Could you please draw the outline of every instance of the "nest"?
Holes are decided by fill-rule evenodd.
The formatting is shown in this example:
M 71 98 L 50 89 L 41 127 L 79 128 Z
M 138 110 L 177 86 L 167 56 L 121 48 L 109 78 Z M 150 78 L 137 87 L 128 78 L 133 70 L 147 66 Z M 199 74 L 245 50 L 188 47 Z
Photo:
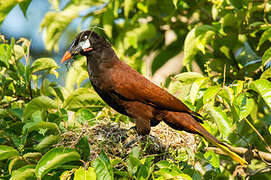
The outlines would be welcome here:
M 100 121 L 94 126 L 90 126 L 87 124 L 83 124 L 81 128 L 70 130 L 62 134 L 62 138 L 56 146 L 66 147 L 70 147 L 75 148 L 79 141 L 83 136 L 87 137 L 90 148 L 90 153 L 89 160 L 91 161 L 95 159 L 99 154 L 102 150 L 106 153 L 108 157 L 112 159 L 117 158 L 126 158 L 129 153 L 133 147 L 137 146 L 142 150 L 141 153 L 142 156 L 147 156 L 154 155 L 160 160 L 168 158 L 171 156 L 171 152 L 178 149 L 184 148 L 188 148 L 194 152 L 195 152 L 197 147 L 197 143 L 193 134 L 188 133 L 174 130 L 162 122 L 158 125 L 156 127 L 152 127 L 150 135 L 144 137 L 132 144 L 127 147 L 125 145 L 138 137 L 135 128 L 130 128 L 135 125 L 131 123 L 126 124 L 121 122 L 119 123 L 114 122 L 105 119 Z

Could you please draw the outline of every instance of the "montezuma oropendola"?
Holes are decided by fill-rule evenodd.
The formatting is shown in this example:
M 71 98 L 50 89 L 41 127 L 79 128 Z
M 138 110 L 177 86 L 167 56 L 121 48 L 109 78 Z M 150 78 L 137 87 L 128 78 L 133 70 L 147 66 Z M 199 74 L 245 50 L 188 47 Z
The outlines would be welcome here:
M 122 114 L 132 117 L 135 121 L 137 133 L 140 135 L 150 134 L 151 126 L 156 126 L 162 121 L 174 129 L 181 130 L 200 135 L 224 151 L 231 157 L 242 165 L 247 165 L 246 161 L 233 152 L 229 146 L 221 142 L 209 133 L 200 123 L 202 123 L 202 119 L 201 115 L 190 110 L 183 102 L 172 95 L 165 90 L 156 85 L 140 74 L 118 58 L 111 46 L 103 37 L 92 31 L 88 30 L 81 32 L 77 35 L 70 48 L 64 55 L 60 63 L 62 63 L 76 55 L 87 56 L 87 67 L 91 83 L 94 89 L 105 102 L 115 110 Z

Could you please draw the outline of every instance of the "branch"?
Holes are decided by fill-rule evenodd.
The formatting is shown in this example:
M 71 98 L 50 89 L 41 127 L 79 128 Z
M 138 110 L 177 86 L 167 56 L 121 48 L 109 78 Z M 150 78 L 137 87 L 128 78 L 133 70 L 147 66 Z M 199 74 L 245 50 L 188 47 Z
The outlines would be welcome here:
M 250 151 L 253 153 L 253 158 L 256 158 L 264 161 L 267 162 L 271 163 L 271 153 L 268 153 L 260 151 L 256 149 L 254 149 Z M 230 147 L 232 151 L 240 155 L 241 156 L 246 154 L 249 150 L 249 149 L 241 147 Z M 220 149 L 215 147 L 208 147 L 204 149 L 207 150 L 213 150 L 215 153 L 223 155 L 227 155 L 227 153 L 226 153 Z

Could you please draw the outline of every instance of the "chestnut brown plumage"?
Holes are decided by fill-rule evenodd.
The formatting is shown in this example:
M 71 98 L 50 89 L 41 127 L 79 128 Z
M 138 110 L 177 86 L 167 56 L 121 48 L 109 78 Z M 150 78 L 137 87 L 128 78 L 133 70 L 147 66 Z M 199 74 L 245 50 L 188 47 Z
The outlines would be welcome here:
M 200 123 L 202 123 L 202 117 L 197 113 L 192 111 L 181 101 L 163 89 L 156 85 L 140 74 L 118 58 L 111 46 L 103 37 L 92 31 L 86 30 L 77 35 L 70 48 L 65 54 L 61 62 L 63 62 L 75 55 L 79 54 L 87 57 L 87 66 L 90 80 L 93 87 L 99 95 L 107 104 L 120 113 L 132 117 L 135 121 L 137 133 L 140 135 L 150 134 L 151 126 L 156 126 L 162 121 L 174 129 L 179 130 L 184 130 L 188 132 L 200 135 L 229 154 L 234 159 L 243 165 L 248 163 L 231 150 L 230 147 L 219 141 L 206 130 Z

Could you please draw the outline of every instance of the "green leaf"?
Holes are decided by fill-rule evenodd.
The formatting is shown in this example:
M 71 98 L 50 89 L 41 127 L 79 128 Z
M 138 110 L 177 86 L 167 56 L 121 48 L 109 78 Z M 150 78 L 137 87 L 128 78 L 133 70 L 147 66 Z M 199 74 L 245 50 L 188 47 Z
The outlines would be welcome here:
M 74 176 L 74 180 L 96 180 L 96 175 L 93 168 L 91 167 L 90 167 L 86 170 L 82 167 L 81 167 L 75 171 Z
M 16 166 L 19 167 L 22 165 L 24 165 L 24 163 L 27 163 L 21 158 L 23 157 L 17 156 L 15 157 L 14 157 L 10 160 L 8 164 L 8 168 L 9 174 L 12 174 L 13 169 L 16 169 Z
M 220 167 L 219 161 L 219 157 L 218 155 L 213 152 L 215 151 L 206 151 L 208 152 L 204 153 L 204 156 L 213 167 L 218 168 Z
M 89 76 L 87 70 L 82 67 L 86 67 L 86 59 L 83 57 L 80 58 L 76 59 L 72 66 L 69 70 L 66 76 L 65 83 L 65 88 L 71 91 L 74 89 L 75 83 L 77 86 L 77 88 L 79 88 L 82 81 L 88 78 L 89 78 Z
M 81 157 L 81 159 L 86 161 L 89 160 L 90 153 L 91 151 L 90 146 L 88 141 L 88 137 L 87 136 L 83 136 L 78 142 L 75 146 Z
M 114 21 L 114 17 L 113 10 L 111 9 L 107 9 L 107 10 L 103 15 L 102 20 L 103 24 L 103 28 L 106 35 L 110 38 L 112 38 L 113 26 Z
M 240 117 L 239 119 L 241 120 L 245 118 L 251 113 L 254 108 L 255 104 L 253 99 L 249 98 L 245 98 L 247 99 L 244 99 L 241 105 L 240 110 Z
M 151 23 L 147 23 L 149 24 L 143 24 L 139 27 L 133 29 L 127 32 L 126 33 L 125 37 L 123 41 L 124 41 L 124 45 L 125 49 L 127 49 L 131 46 L 135 48 L 137 48 L 137 43 L 144 40 L 149 40 L 155 37 L 156 35 L 156 30 L 155 26 Z
M 229 1 L 233 7 L 237 9 L 241 9 L 242 7 L 242 2 L 243 4 L 242 0 L 229 0 Z
M 136 1 L 132 0 L 124 0 L 124 14 L 125 18 L 128 18 L 129 14 L 129 12 L 133 10 L 134 8 L 134 4 L 135 6 Z
M 271 135 L 271 124 L 269 127 L 269 132 Z
M 52 50 L 58 51 L 58 42 L 63 32 L 74 19 L 78 17 L 80 12 L 92 6 L 96 5 L 100 5 L 104 2 L 94 1 L 81 0 L 77 0 L 75 1 L 69 1 L 69 2 L 65 7 L 65 8 L 60 11 L 56 11 L 54 12 L 50 11 L 46 13 L 45 17 L 44 17 L 40 27 L 40 30 L 44 29 L 44 40 L 46 49 L 51 51 Z
M 31 70 L 32 73 L 39 72 L 37 71 L 49 70 L 59 68 L 55 61 L 51 58 L 40 58 L 36 60 L 35 60 L 32 65 Z
M 205 53 L 205 46 L 215 37 L 216 31 L 214 27 L 207 25 L 202 25 L 194 28 L 187 34 L 184 45 L 184 55 L 183 64 L 186 66 L 190 64 L 194 59 L 195 55 L 200 51 L 203 53 Z
M 88 88 L 81 88 L 77 89 L 73 92 L 65 99 L 63 107 L 69 110 L 73 110 L 85 107 L 95 107 L 98 101 L 99 102 L 100 102 L 100 98 L 96 95 L 96 93 Z
M 11 57 L 12 53 L 11 55 L 11 47 L 7 44 L 0 44 L 0 66 L 10 67 L 9 66 L 9 61 Z
M 46 130 L 50 130 L 52 132 L 50 133 L 58 134 L 59 132 L 59 130 L 57 124 L 52 122 L 45 122 L 42 121 L 38 122 L 32 122 L 31 121 L 30 126 L 24 127 L 23 130 L 25 131 L 26 128 L 28 131 L 28 133 L 30 133 L 34 131 Z
M 218 107 L 208 107 L 207 109 L 212 118 L 216 124 L 218 128 L 220 133 L 224 136 L 222 137 L 227 137 L 231 132 L 232 131 L 231 127 L 232 125 L 226 113 L 223 111 Z
M 246 67 L 251 65 L 255 65 L 256 63 L 260 63 L 261 61 L 260 57 L 256 54 L 248 43 L 249 42 L 245 42 L 244 44 L 244 48 L 240 49 L 242 50 L 240 51 L 236 54 L 236 58 L 237 62 L 241 64 L 242 66 Z
M 185 83 L 189 83 L 193 82 L 197 79 L 203 78 L 204 77 L 201 73 L 195 72 L 186 72 L 179 74 L 175 76 L 175 79 L 179 81 L 181 81 Z
M 259 93 L 259 94 L 264 100 L 269 107 L 270 109 L 271 107 L 271 82 L 267 81 L 269 80 L 262 79 L 258 79 L 260 80 L 253 81 L 250 83 L 249 88 Z
M 23 1 L 19 4 L 20 8 L 26 18 L 26 13 L 29 6 L 32 0 L 25 0 Z
M 14 54 L 15 58 L 15 60 L 19 60 L 20 59 L 24 56 L 24 51 L 22 47 L 22 46 L 15 44 L 13 47 Z
M 41 151 L 45 149 L 50 147 L 50 146 L 54 144 L 58 141 L 58 137 L 54 135 L 50 135 L 46 137 L 35 147 L 35 150 Z
M 23 120 L 25 120 L 31 117 L 32 113 L 33 113 L 40 110 L 57 109 L 58 107 L 58 106 L 57 102 L 56 102 L 50 98 L 46 96 L 39 96 L 39 97 L 32 99 L 26 106 L 23 113 Z
M 114 178 L 112 165 L 111 165 L 110 161 L 106 155 L 103 150 L 102 150 L 97 159 L 93 162 L 93 166 L 98 180 L 113 180 Z
M 35 176 L 35 166 L 33 165 L 27 165 L 25 166 L 20 168 L 14 171 L 12 171 L 12 175 L 10 179 L 11 180 L 36 180 L 37 178 Z
M 4 160 L 9 158 L 11 157 L 18 156 L 19 154 L 17 150 L 9 146 L 4 145 L 0 145 L 0 160 Z
M 38 152 L 29 152 L 23 155 L 23 159 L 27 161 L 28 162 L 38 162 L 42 156 L 42 154 Z
M 268 29 L 262 34 L 257 47 L 257 50 L 259 50 L 260 46 L 266 41 L 268 40 L 271 41 L 271 28 Z
M 139 159 L 139 152 L 140 152 L 139 148 L 135 147 L 134 147 L 129 155 L 127 162 L 128 166 L 127 169 L 128 167 L 128 171 L 130 175 L 131 176 L 136 173 L 141 163 Z
M 141 165 L 138 171 L 137 175 L 137 179 L 142 180 L 149 179 L 150 176 L 153 171 L 154 167 L 152 165 L 153 162 L 151 161 L 155 158 L 153 157 L 149 157 L 145 159 L 143 159 L 144 163 L 145 164 Z
M 221 89 L 221 87 L 217 85 L 216 86 L 212 86 L 208 88 L 206 92 L 204 93 L 203 98 L 203 104 L 211 103 L 212 104 L 214 103 L 216 95 L 218 94 Z
M 0 0 L 0 25 L 1 25 L 3 21 L 10 11 L 17 5 L 19 1 L 17 0 Z M 0 54 L 2 54 L 1 52 Z
M 154 164 L 160 168 L 160 169 L 165 168 L 170 168 L 170 163 L 169 162 L 165 160 L 162 160 L 158 162 L 159 163 Z
M 233 13 L 228 13 L 220 20 L 223 22 L 221 22 L 224 33 L 230 34 L 235 33 L 237 34 L 238 30 L 238 23 L 236 17 L 235 18 Z
M 264 79 L 268 80 L 271 76 L 271 68 L 269 68 L 263 72 L 260 78 L 260 79 Z
M 49 172 L 50 170 L 55 169 L 66 163 L 73 161 L 79 161 L 80 159 L 80 155 L 73 149 L 69 148 L 65 148 L 61 147 L 62 148 L 56 148 L 52 149 L 44 155 L 38 163 L 36 167 L 36 169 L 35 173 L 37 177 L 37 178 L 41 178 Z
M 190 96 L 190 97 L 192 104 L 194 104 L 196 99 L 197 99 L 197 96 L 200 89 L 203 85 L 207 83 L 209 79 L 205 77 L 197 79 L 193 82 L 193 83 L 191 87 Z
M 271 59 L 271 46 L 270 48 L 266 50 L 262 57 L 262 65 L 263 65 L 270 61 Z

